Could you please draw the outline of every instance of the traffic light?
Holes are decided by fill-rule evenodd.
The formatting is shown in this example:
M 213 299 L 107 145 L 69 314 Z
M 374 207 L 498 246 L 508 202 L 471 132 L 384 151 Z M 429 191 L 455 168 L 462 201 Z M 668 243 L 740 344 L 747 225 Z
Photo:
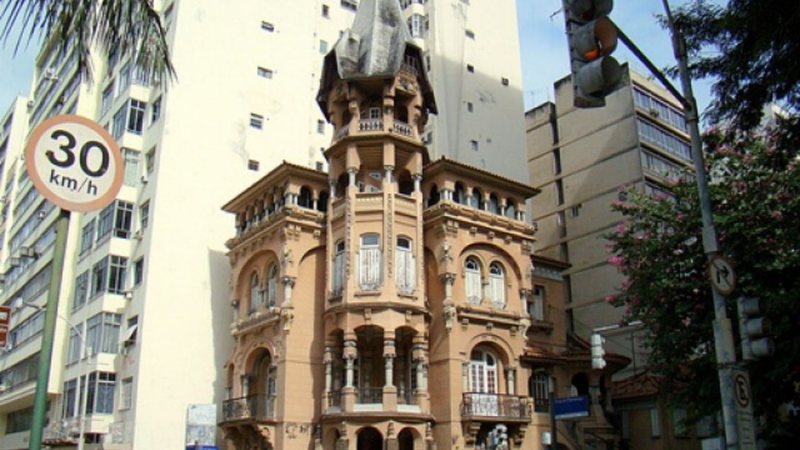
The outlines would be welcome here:
M 600 107 L 605 106 L 605 96 L 619 87 L 622 74 L 622 70 L 618 62 L 610 55 L 617 47 L 617 28 L 607 16 L 613 7 L 613 0 L 562 0 L 570 55 L 572 79 L 574 94 L 574 106 L 580 108 Z
M 590 350 L 592 362 L 592 369 L 602 369 L 607 365 L 604 359 L 605 351 L 602 345 L 605 343 L 605 339 L 600 334 L 592 333 L 590 340 Z
M 750 361 L 770 356 L 774 351 L 774 345 L 771 338 L 766 336 L 770 331 L 770 323 L 768 319 L 761 316 L 760 304 L 758 298 L 739 297 L 737 300 L 740 336 L 742 348 L 742 359 Z

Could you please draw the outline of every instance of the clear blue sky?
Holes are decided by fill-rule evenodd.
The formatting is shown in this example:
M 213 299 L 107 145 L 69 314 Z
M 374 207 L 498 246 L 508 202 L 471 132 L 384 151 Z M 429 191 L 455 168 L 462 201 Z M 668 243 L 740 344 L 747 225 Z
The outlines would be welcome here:
M 525 108 L 529 108 L 551 99 L 553 82 L 567 74 L 569 69 L 563 18 L 559 11 L 561 7 L 561 0 L 517 0 L 517 4 L 520 32 Z M 657 66 L 662 68 L 674 64 L 669 35 L 657 23 L 655 14 L 663 12 L 661 0 L 617 0 L 611 16 L 615 21 L 637 44 Z M 11 39 L 0 47 L 0 114 L 4 113 L 15 96 L 29 92 L 33 63 L 37 45 L 23 46 L 17 56 L 12 56 L 15 40 Z M 646 75 L 648 71 L 620 44 L 614 55 L 620 62 L 628 61 L 634 69 Z M 699 81 L 694 84 L 695 93 L 701 110 L 705 109 L 709 99 L 709 82 Z M 676 6 L 687 0 L 672 0 L 671 5 Z

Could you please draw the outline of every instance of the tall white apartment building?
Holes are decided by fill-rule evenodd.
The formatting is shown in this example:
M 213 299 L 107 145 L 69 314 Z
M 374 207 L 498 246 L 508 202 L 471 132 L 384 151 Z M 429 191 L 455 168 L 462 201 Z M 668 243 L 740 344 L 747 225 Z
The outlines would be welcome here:
M 2 247 L 0 266 L 4 276 L 0 302 L 15 308 L 10 331 L 11 343 L 0 355 L 0 450 L 27 448 L 43 318 L 41 308 L 46 300 L 57 210 L 40 196 L 27 178 L 21 151 L 28 133 L 41 121 L 56 114 L 73 113 L 92 118 L 109 130 L 123 149 L 125 182 L 115 202 L 101 211 L 71 216 L 49 387 L 49 423 L 44 440 L 52 444 L 75 445 L 80 417 L 84 414 L 87 448 L 99 443 L 106 449 L 171 449 L 184 447 L 189 404 L 219 404 L 224 397 L 223 365 L 230 352 L 229 264 L 224 243 L 234 227 L 233 218 L 219 210 L 222 204 L 283 161 L 323 170 L 322 150 L 331 142 L 331 132 L 315 100 L 324 56 L 353 20 L 358 0 L 241 0 L 232 3 L 213 0 L 155 0 L 165 23 L 178 81 L 171 83 L 135 71 L 124 48 L 95 52 L 92 82 L 80 78 L 70 51 L 57 54 L 45 45 L 37 60 L 30 98 L 17 100 L 2 120 L 12 125 L 0 135 L 3 195 Z M 402 0 L 401 4 L 411 33 L 425 53 L 426 70 L 437 94 L 439 115 L 430 119 L 425 135 L 433 159 L 442 155 L 522 181 L 527 181 L 527 169 L 520 162 L 526 153 L 515 1 Z

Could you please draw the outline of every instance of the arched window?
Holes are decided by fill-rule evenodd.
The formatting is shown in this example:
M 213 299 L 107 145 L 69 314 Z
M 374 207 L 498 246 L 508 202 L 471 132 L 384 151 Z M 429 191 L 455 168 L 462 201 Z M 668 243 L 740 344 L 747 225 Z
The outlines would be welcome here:
M 453 202 L 460 204 L 465 204 L 466 200 L 465 191 L 463 185 L 460 183 L 456 183 L 454 188 L 453 197 Z
M 348 184 L 349 184 L 349 177 L 348 173 L 344 172 L 337 178 L 336 189 L 335 193 L 337 198 L 341 198 L 346 196 Z
M 306 186 L 301 187 L 297 202 L 298 202 L 298 206 L 306 208 L 312 208 L 312 197 L 311 190 Z
M 329 196 L 329 195 L 328 191 L 322 191 L 319 195 L 319 197 L 317 203 L 317 210 L 321 212 L 326 213 L 328 208 Z
M 340 240 L 335 245 L 335 251 L 333 259 L 332 295 L 337 296 L 341 295 L 344 283 L 344 265 L 345 245 L 344 240 Z
M 506 208 L 505 212 L 506 216 L 512 219 L 516 219 L 516 203 L 512 198 L 511 200 L 510 198 L 506 200 Z
M 474 208 L 482 210 L 485 208 L 485 204 L 482 191 L 477 188 L 473 188 L 472 193 L 471 202 L 470 200 L 470 205 Z
M 505 285 L 504 272 L 501 265 L 495 262 L 490 265 L 489 270 L 489 286 L 491 299 L 494 307 L 499 308 L 504 308 L 506 303 L 505 294 Z
M 433 184 L 431 188 L 427 204 L 429 207 L 434 205 L 438 203 L 440 199 L 440 194 L 437 185 Z
M 470 392 L 477 393 L 481 393 L 494 394 L 498 393 L 498 375 L 496 358 L 489 352 L 485 350 L 473 350 L 471 354 L 470 361 L 469 388 Z
M 416 287 L 416 279 L 415 260 L 412 249 L 412 241 L 404 237 L 398 237 L 397 242 L 395 264 L 396 284 L 399 291 L 405 293 L 409 293 L 414 291 Z
M 376 290 L 381 286 L 382 276 L 382 253 L 380 247 L 380 236 L 377 234 L 365 234 L 361 236 L 361 244 L 359 254 L 359 285 L 362 290 Z
M 257 306 L 261 303 L 259 280 L 257 272 L 254 272 L 251 277 L 250 289 L 249 304 L 249 314 L 253 314 L 256 310 Z
M 497 196 L 494 193 L 490 195 L 489 199 L 489 203 L 488 207 L 489 211 L 495 214 L 500 214 L 500 206 L 499 201 Z
M 267 308 L 276 307 L 277 289 L 277 268 L 275 264 L 272 264 L 268 270 L 267 283 L 265 295 L 265 305 Z
M 468 257 L 465 262 L 465 286 L 467 301 L 472 304 L 479 304 L 482 298 L 482 293 L 481 266 L 477 259 L 473 257 Z

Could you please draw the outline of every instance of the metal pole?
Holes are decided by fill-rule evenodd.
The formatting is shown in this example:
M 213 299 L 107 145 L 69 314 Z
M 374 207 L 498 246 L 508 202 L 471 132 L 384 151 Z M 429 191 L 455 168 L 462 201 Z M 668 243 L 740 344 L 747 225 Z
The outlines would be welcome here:
M 68 225 L 70 216 L 70 211 L 61 209 L 56 224 L 56 241 L 54 247 L 54 254 L 51 267 L 51 275 L 44 320 L 42 340 L 39 358 L 37 381 L 35 392 L 29 444 L 29 450 L 40 450 L 42 439 L 47 403 L 47 394 L 54 335 L 56 322 L 58 302 L 62 278 L 66 249 Z
M 77 450 L 84 450 L 85 442 L 85 423 L 88 398 L 89 375 L 88 372 L 82 382 L 83 365 L 83 361 L 88 359 L 88 355 L 91 351 L 86 342 L 83 336 L 79 333 L 82 343 L 82 353 L 81 366 L 79 369 L 78 380 L 83 386 L 83 391 L 81 395 L 79 421 L 80 419 L 79 428 L 79 433 Z
M 557 420 L 555 414 L 555 406 L 556 384 L 556 380 L 554 376 L 551 376 L 549 384 L 550 396 L 549 404 L 550 408 L 551 424 L 551 439 L 550 450 L 558 450 L 557 437 Z
M 690 75 L 688 69 L 688 61 L 685 41 L 675 28 L 668 0 L 662 0 L 667 16 L 684 95 L 688 104 L 685 112 L 687 125 L 690 133 L 694 166 L 696 171 L 696 177 L 703 225 L 702 236 L 704 249 L 709 261 L 719 253 L 718 240 L 714 225 L 706 173 L 704 163 L 698 122 L 699 118 L 696 101 L 693 95 Z M 738 436 L 736 426 L 736 409 L 733 395 L 732 367 L 736 362 L 736 356 L 733 344 L 731 321 L 727 318 L 725 298 L 711 286 L 715 317 L 714 326 L 714 333 L 719 382 L 726 443 L 726 449 L 738 449 Z

